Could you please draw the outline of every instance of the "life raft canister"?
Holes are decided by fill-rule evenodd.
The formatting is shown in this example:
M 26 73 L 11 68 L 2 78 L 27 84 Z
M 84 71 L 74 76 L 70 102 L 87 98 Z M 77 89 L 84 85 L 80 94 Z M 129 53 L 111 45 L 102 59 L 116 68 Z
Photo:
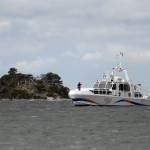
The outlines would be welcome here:
M 134 85 L 134 89 L 135 91 L 137 87 L 135 86 L 137 85 Z

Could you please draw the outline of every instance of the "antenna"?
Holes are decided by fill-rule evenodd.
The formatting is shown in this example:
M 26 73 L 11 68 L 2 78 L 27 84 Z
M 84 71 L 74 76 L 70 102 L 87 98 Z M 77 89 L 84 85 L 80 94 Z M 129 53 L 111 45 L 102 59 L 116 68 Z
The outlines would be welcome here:
M 120 68 L 122 68 L 122 60 L 123 54 L 124 53 L 120 52 Z

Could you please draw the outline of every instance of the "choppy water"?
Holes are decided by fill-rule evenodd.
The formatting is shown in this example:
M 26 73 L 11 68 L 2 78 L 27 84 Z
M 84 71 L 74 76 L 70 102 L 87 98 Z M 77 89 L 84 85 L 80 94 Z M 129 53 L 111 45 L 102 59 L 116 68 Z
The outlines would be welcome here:
M 74 107 L 70 101 L 63 100 L 61 101 L 43 101 L 45 100 L 37 101 L 26 101 L 0 101 L 0 150 L 118 150 L 150 150 L 150 107 L 140 107 L 136 106 L 124 107 L 81 107 Z

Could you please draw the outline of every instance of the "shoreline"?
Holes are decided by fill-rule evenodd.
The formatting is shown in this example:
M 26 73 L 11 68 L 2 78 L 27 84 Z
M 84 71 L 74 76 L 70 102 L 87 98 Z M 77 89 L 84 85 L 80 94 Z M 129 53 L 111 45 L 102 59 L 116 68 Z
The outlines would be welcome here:
M 64 100 L 68 101 L 71 99 L 59 98 L 54 98 L 50 97 L 46 99 L 0 99 L 0 101 L 39 101 L 37 100 L 42 101 L 60 101 Z

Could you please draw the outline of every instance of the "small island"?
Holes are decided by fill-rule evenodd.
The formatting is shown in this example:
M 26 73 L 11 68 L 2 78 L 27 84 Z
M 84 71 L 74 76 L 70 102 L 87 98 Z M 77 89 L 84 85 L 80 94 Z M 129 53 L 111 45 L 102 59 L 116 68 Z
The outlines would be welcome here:
M 17 69 L 15 68 L 10 68 L 8 72 L 8 74 L 3 75 L 0 79 L 0 99 L 11 99 L 9 100 L 18 99 L 60 99 L 64 98 L 67 99 L 68 97 L 69 88 L 63 86 L 63 81 L 62 81 L 60 76 L 54 73 L 50 72 L 46 74 L 42 74 L 38 77 L 35 77 L 31 74 L 26 74 L 18 73 Z

